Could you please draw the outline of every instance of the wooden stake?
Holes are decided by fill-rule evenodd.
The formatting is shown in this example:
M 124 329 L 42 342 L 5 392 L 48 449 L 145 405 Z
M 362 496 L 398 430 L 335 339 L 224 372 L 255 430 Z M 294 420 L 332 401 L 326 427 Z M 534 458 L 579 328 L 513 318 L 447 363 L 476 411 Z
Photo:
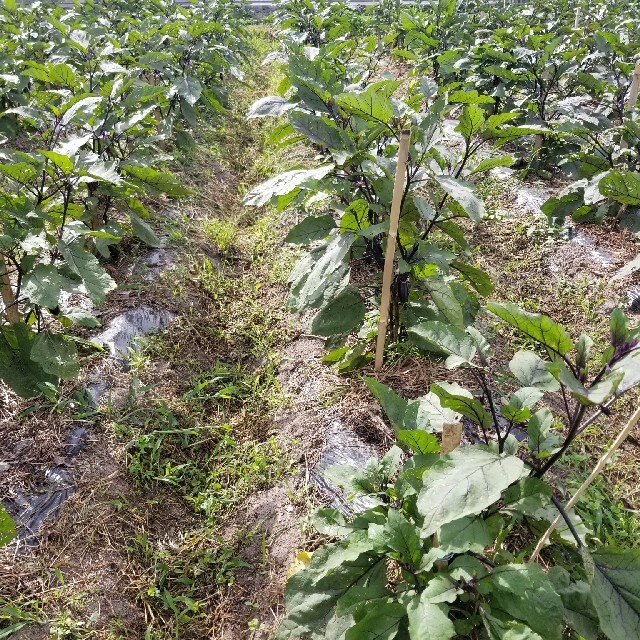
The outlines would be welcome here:
M 441 455 L 446 455 L 458 447 L 461 443 L 462 431 L 462 425 L 461 421 L 456 423 L 445 423 L 443 426 L 442 439 L 440 451 Z
M 392 285 L 393 278 L 395 251 L 400 212 L 405 185 L 406 175 L 406 168 L 410 137 L 410 132 L 405 130 L 401 132 L 391 211 L 390 223 L 383 275 L 382 291 L 375 362 L 375 370 L 379 371 L 382 366 L 389 314 L 391 283 Z
M 640 406 L 632 416 L 627 424 L 620 433 L 609 449 L 604 453 L 591 473 L 574 495 L 565 506 L 565 513 L 573 508 L 585 491 L 593 481 L 602 471 L 615 452 L 626 439 L 640 419 Z M 560 513 L 550 526 L 538 543 L 529 561 L 534 563 L 542 549 L 547 543 L 553 531 L 562 519 Z
M 636 64 L 632 77 L 629 91 L 629 95 L 625 107 L 625 111 L 630 111 L 635 107 L 639 97 L 640 93 L 640 60 Z
M 440 450 L 441 457 L 448 454 L 459 446 L 461 442 L 462 430 L 462 422 L 456 423 L 446 423 L 443 425 L 442 438 Z M 437 560 L 434 565 L 440 570 L 446 568 L 449 563 L 445 560 Z M 435 547 L 439 546 L 439 541 L 437 533 L 433 535 L 433 546 Z
M 625 112 L 631 111 L 636 105 L 640 92 L 640 61 L 638 61 L 633 72 L 627 100 L 625 104 Z M 627 142 L 623 136 L 620 142 L 620 147 L 623 149 L 629 148 Z
M 0 271 L 2 271 L 2 280 L 1 293 L 3 302 L 5 309 L 4 314 L 7 321 L 13 324 L 20 322 L 19 310 L 16 301 L 12 287 L 10 277 L 6 263 L 2 260 L 0 260 Z

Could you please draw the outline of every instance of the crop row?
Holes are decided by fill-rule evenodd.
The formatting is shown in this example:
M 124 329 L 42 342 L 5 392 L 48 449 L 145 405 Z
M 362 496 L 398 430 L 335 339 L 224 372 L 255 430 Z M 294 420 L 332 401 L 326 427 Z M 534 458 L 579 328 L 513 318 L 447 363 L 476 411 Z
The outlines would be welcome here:
M 118 252 L 122 238 L 131 231 L 141 242 L 158 247 L 159 241 L 148 222 L 151 215 L 144 203 L 149 196 L 179 197 L 188 193 L 165 167 L 172 160 L 172 150 L 189 150 L 196 144 L 189 130 L 197 126 L 202 110 L 216 116 L 225 110 L 224 80 L 230 74 L 240 76 L 239 65 L 245 42 L 241 14 L 234 3 L 212 2 L 185 10 L 166 0 L 117 1 L 106 3 L 82 2 L 67 10 L 52 2 L 27 5 L 7 0 L 0 9 L 0 102 L 0 273 L 2 277 L 3 322 L 0 328 L 0 377 L 23 397 L 40 393 L 43 384 L 57 385 L 59 379 L 73 379 L 78 371 L 77 340 L 60 330 L 71 326 L 94 327 L 99 325 L 86 300 L 98 306 L 116 285 L 105 269 L 104 262 Z

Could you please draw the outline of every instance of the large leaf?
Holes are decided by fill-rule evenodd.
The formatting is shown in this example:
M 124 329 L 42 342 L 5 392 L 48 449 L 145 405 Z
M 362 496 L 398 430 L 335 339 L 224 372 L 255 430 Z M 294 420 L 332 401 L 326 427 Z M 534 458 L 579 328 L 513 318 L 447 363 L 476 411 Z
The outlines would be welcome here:
M 346 111 L 367 120 L 387 124 L 394 115 L 393 104 L 385 91 L 378 91 L 375 87 L 371 87 L 364 92 L 351 92 L 338 95 L 335 99 L 336 103 Z
M 533 387 L 548 391 L 557 391 L 559 388 L 559 383 L 547 369 L 546 364 L 538 355 L 530 351 L 521 350 L 517 352 L 509 363 L 510 370 L 520 383 L 528 387 Z
M 261 206 L 269 203 L 274 196 L 281 196 L 289 194 L 306 182 L 306 181 L 322 179 L 333 169 L 333 165 L 329 164 L 315 169 L 305 170 L 294 170 L 285 172 L 274 177 L 262 183 L 250 191 L 244 198 L 243 203 L 248 206 Z
M 473 185 L 458 179 L 448 176 L 434 176 L 436 180 L 443 190 L 460 205 L 472 221 L 479 222 L 486 216 L 486 210 L 484 204 L 475 196 Z
M 516 564 L 500 566 L 495 569 L 489 579 L 494 591 L 493 596 L 498 606 L 516 619 L 524 622 L 545 640 L 560 640 L 562 636 L 564 609 L 561 599 L 547 575 L 538 564 L 532 563 L 524 565 Z
M 544 315 L 527 312 L 513 304 L 488 303 L 487 309 L 531 338 L 537 341 L 554 352 L 564 356 L 573 348 L 573 342 L 569 333 L 563 327 Z
M 640 205 L 640 173 L 632 171 L 612 171 L 599 182 L 599 189 L 601 194 L 623 204 L 635 206 Z
M 71 380 L 77 376 L 79 369 L 76 346 L 73 342 L 65 338 L 60 334 L 52 333 L 48 331 L 43 331 L 36 336 L 31 352 L 31 359 L 39 364 L 46 373 L 51 374 L 59 378 Z
M 35 340 L 35 335 L 27 325 L 20 324 L 6 325 L 0 328 L 0 378 L 18 394 L 22 397 L 28 398 L 39 395 L 40 391 L 38 387 L 39 383 L 45 383 L 57 384 L 58 378 L 44 371 L 38 363 L 31 359 L 32 346 Z
M 135 235 L 147 245 L 153 247 L 160 247 L 162 243 L 149 224 L 133 213 L 130 213 L 130 221 Z
M 315 317 L 311 325 L 311 334 L 319 336 L 327 337 L 349 333 L 361 325 L 366 313 L 366 307 L 357 288 L 352 286 L 347 286 L 338 295 L 322 308 Z
M 305 111 L 295 110 L 289 114 L 289 120 L 297 132 L 303 134 L 313 142 L 329 149 L 338 150 L 342 150 L 349 144 L 349 140 L 335 124 L 327 118 L 319 115 L 315 115 Z
M 449 640 L 455 637 L 456 633 L 452 622 L 448 617 L 448 607 L 444 604 L 438 604 L 430 603 L 420 596 L 415 596 L 407 606 L 407 610 L 409 622 L 409 637 L 413 640 Z
M 191 192 L 182 186 L 177 178 L 171 173 L 164 171 L 159 171 L 149 167 L 129 166 L 123 166 L 122 169 L 134 182 L 142 186 L 153 193 L 164 194 L 174 197 L 189 195 Z
M 326 545 L 315 551 L 310 564 L 306 569 L 295 574 L 288 580 L 285 590 L 285 600 L 287 607 L 287 616 L 280 625 L 276 634 L 277 640 L 289 640 L 301 637 L 324 637 L 323 630 L 339 598 L 348 596 L 351 590 L 358 590 L 359 602 L 367 599 L 366 593 L 370 592 L 376 596 L 385 591 L 386 577 L 386 567 L 381 557 L 368 552 L 364 546 L 351 543 L 347 546 L 343 544 Z
M 464 323 L 464 318 L 462 306 L 456 297 L 449 283 L 442 278 L 438 277 L 431 277 L 424 280 L 424 285 L 428 290 L 435 305 L 445 318 L 453 325 L 459 327 L 463 327 Z
M 291 309 L 299 311 L 311 308 L 319 308 L 334 297 L 347 283 L 349 270 L 346 259 L 353 240 L 353 234 L 346 233 L 335 236 L 327 243 L 312 250 L 298 262 L 289 279 L 292 285 L 288 305 Z
M 70 243 L 60 240 L 58 244 L 58 249 L 65 260 L 69 269 L 81 278 L 86 292 L 95 304 L 102 304 L 108 292 L 116 288 L 116 283 L 102 267 L 95 256 L 85 250 L 83 240 L 79 239 Z
M 450 409 L 464 416 L 485 428 L 485 429 L 494 426 L 494 421 L 492 416 L 486 410 L 480 401 L 470 395 L 456 393 L 452 393 L 443 383 L 431 385 L 431 391 L 438 396 L 443 407 Z
M 455 422 L 458 416 L 455 412 L 442 407 L 439 399 L 435 394 L 431 393 L 414 400 L 406 400 L 397 394 L 387 386 L 372 378 L 364 378 L 365 382 L 380 403 L 396 432 L 402 431 L 421 430 L 430 432 L 437 431 L 442 431 L 442 427 L 445 422 Z
M 434 346 L 448 354 L 446 365 L 448 369 L 472 361 L 476 353 L 477 349 L 474 341 L 464 330 L 452 325 L 437 321 L 429 321 L 411 326 L 409 330 L 413 341 L 420 347 L 425 341 L 430 346 Z
M 495 514 L 489 518 L 474 516 L 467 516 L 443 525 L 438 533 L 439 547 L 442 551 L 442 556 L 454 553 L 458 554 L 468 551 L 476 553 L 483 553 L 486 548 L 492 545 L 502 525 L 502 521 L 499 514 Z
M 454 130 L 458 131 L 464 138 L 471 139 L 483 129 L 485 121 L 485 111 L 480 107 L 475 104 L 470 104 L 465 106 L 460 117 L 459 123 Z
M 610 640 L 629 640 L 633 638 L 640 638 L 640 550 L 624 550 L 605 547 L 590 555 L 583 547 L 581 551 L 588 579 L 591 585 L 591 592 L 594 605 L 599 617 L 601 629 Z
M 422 529 L 422 536 L 431 535 L 444 525 L 466 516 L 478 514 L 500 499 L 502 491 L 519 479 L 523 468 L 523 462 L 515 456 L 502 456 L 477 445 L 459 448 L 443 457 L 424 473 L 423 486 L 417 501 L 417 509 L 424 518 Z
M 48 308 L 54 308 L 57 306 L 63 284 L 63 279 L 56 268 L 51 265 L 39 264 L 30 272 L 25 277 L 23 281 L 22 292 L 30 301 L 33 304 Z
M 285 242 L 296 244 L 306 244 L 326 238 L 332 229 L 336 228 L 336 224 L 331 215 L 323 215 L 321 216 L 309 216 L 293 227 L 285 238 Z
M 276 117 L 280 116 L 296 105 L 287 101 L 279 96 L 267 96 L 262 98 L 261 98 L 252 104 L 247 113 L 247 117 L 248 119 L 271 116 Z
M 630 640 L 630 638 L 640 638 L 640 551 L 636 549 L 617 549 L 605 547 L 591 554 L 583 547 L 581 551 L 588 579 L 591 584 L 591 595 L 600 620 L 600 627 L 610 640 Z
M 565 618 L 572 628 L 586 640 L 598 640 L 600 627 L 598 617 L 593 604 L 590 585 L 582 580 L 574 582 L 567 570 L 559 566 L 553 566 L 548 573 L 549 577 L 562 600 L 565 610 Z

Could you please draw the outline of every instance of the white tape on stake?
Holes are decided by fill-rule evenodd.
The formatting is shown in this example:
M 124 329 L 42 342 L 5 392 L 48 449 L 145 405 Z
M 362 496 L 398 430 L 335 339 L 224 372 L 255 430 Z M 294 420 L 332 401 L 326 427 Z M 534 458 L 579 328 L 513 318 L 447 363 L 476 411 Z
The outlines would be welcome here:
M 393 279 L 395 251 L 400 212 L 405 185 L 410 135 L 410 131 L 402 131 L 400 136 L 398 157 L 391 210 L 390 223 L 384 267 L 381 301 L 375 362 L 375 370 L 379 371 L 382 366 L 389 314 L 391 284 Z

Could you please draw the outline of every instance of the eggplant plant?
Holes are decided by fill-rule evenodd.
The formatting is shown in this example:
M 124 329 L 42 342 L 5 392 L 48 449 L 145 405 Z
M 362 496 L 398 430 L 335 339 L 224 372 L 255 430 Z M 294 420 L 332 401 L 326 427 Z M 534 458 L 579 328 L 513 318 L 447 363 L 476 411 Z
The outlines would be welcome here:
M 610 548 L 594 538 L 575 512 L 566 512 L 555 492 L 550 473 L 578 435 L 597 419 L 610 414 L 617 399 L 640 383 L 640 329 L 630 329 L 622 311 L 613 311 L 609 344 L 597 345 L 584 333 L 575 343 L 566 329 L 546 316 L 523 311 L 514 305 L 491 303 L 487 309 L 536 344 L 539 349 L 517 351 L 504 372 L 494 363 L 491 345 L 475 328 L 459 329 L 443 322 L 425 322 L 411 329 L 417 345 L 444 355 L 447 369 L 466 368 L 479 385 L 475 392 L 445 381 L 432 384 L 428 395 L 408 402 L 374 379 L 366 380 L 396 431 L 397 444 L 381 459 L 371 459 L 362 469 L 344 465 L 330 468 L 326 474 L 350 495 L 363 497 L 370 507 L 348 518 L 336 509 L 320 509 L 312 519 L 317 531 L 335 540 L 302 557 L 306 567 L 289 578 L 285 592 L 287 612 L 275 636 L 280 640 L 299 638 L 367 638 L 448 640 L 452 638 L 554 640 L 573 638 L 624 640 L 634 636 L 640 622 L 640 551 Z M 445 423 L 467 420 L 470 443 L 441 456 L 438 435 Z M 544 566 L 527 560 L 536 541 L 560 512 L 565 522 L 553 535 Z M 564 410 L 556 415 L 549 407 L 558 405 L 543 400 L 554 393 Z
M 101 261 L 118 253 L 117 244 L 131 231 L 144 243 L 158 247 L 159 241 L 148 222 L 151 215 L 142 201 L 151 194 L 176 198 L 189 193 L 164 166 L 171 158 L 165 145 L 193 146 L 189 128 L 198 126 L 200 104 L 219 116 L 225 101 L 221 76 L 233 72 L 240 57 L 243 29 L 233 22 L 236 9 L 225 3 L 188 12 L 162 0 L 144 0 L 132 11 L 127 3 L 105 6 L 84 1 L 71 10 L 39 3 L 30 8 L 9 0 L 0 9 L 0 20 L 6 27 L 1 37 L 12 57 L 2 58 L 0 133 L 0 268 L 3 309 L 0 330 L 0 377 L 20 395 L 28 397 L 39 394 L 43 383 L 56 384 L 59 379 L 73 379 L 78 372 L 77 339 L 63 331 L 74 325 L 93 327 L 100 325 L 92 311 L 116 285 Z M 213 14 L 226 17 L 227 23 L 213 21 Z
M 262 97 L 249 111 L 249 117 L 262 117 L 286 114 L 288 121 L 275 129 L 274 140 L 284 145 L 304 138 L 319 151 L 317 168 L 297 169 L 280 174 L 251 190 L 244 200 L 246 205 L 259 206 L 274 202 L 278 208 L 295 207 L 303 219 L 286 236 L 289 242 L 310 247 L 291 275 L 290 310 L 318 310 L 310 331 L 325 338 L 336 359 L 350 351 L 344 343 L 351 334 L 358 333 L 364 346 L 375 332 L 372 328 L 385 253 L 399 133 L 405 129 L 412 131 L 406 182 L 402 200 L 390 330 L 395 340 L 401 339 L 408 328 L 426 318 L 444 320 L 461 328 L 472 321 L 479 307 L 478 296 L 486 296 L 493 290 L 487 275 L 470 262 L 470 251 L 460 219 L 480 223 L 485 216 L 485 207 L 475 194 L 473 181 L 495 166 L 512 164 L 513 160 L 508 154 L 482 158 L 479 152 L 490 145 L 495 149 L 520 136 L 538 131 L 510 124 L 517 114 L 491 114 L 483 107 L 492 100 L 473 91 L 460 91 L 438 97 L 438 87 L 428 78 L 416 79 L 405 98 L 396 97 L 400 81 L 374 80 L 367 65 L 341 64 L 336 57 L 346 46 L 341 43 L 317 50 L 290 53 L 286 70 L 285 96 Z M 444 132 L 444 118 L 454 107 L 460 110 L 456 143 Z

